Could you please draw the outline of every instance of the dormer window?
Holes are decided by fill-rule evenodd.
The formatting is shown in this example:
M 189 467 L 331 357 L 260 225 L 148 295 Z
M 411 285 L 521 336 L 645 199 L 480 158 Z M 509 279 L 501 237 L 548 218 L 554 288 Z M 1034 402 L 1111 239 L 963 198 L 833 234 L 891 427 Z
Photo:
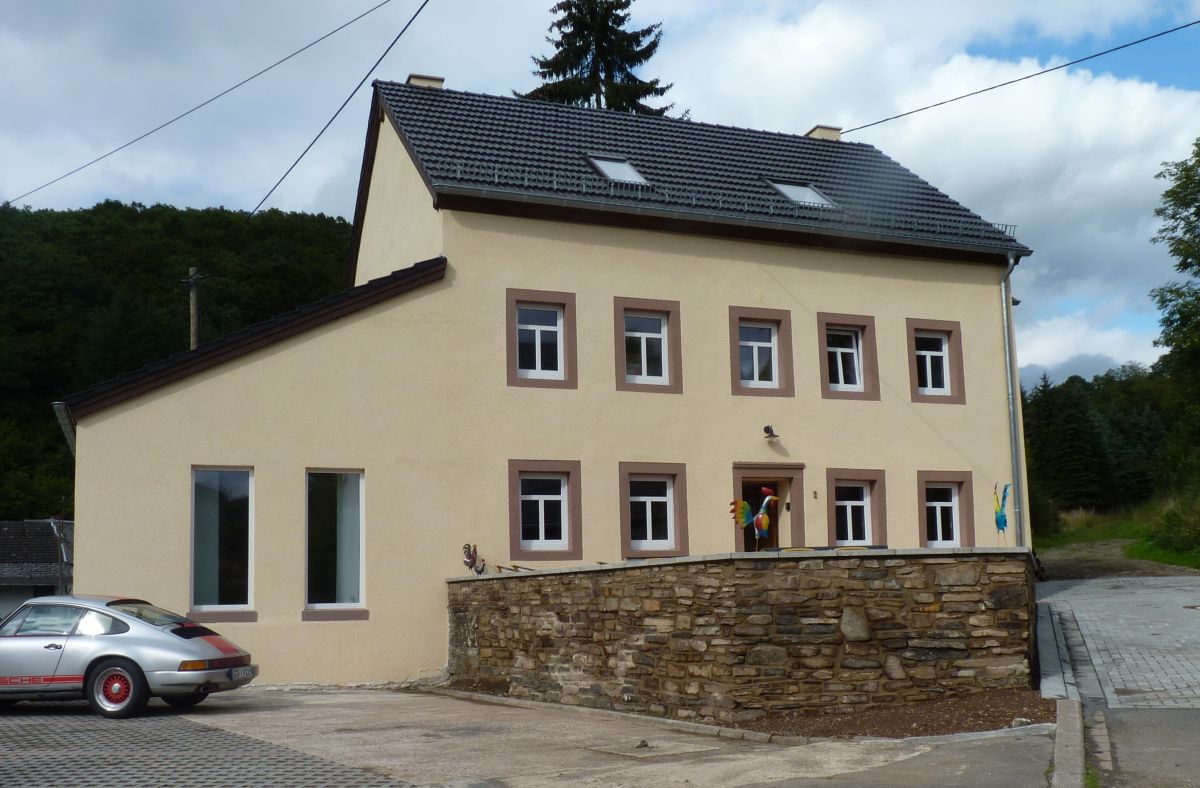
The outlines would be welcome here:
M 833 203 L 809 184 L 768 180 L 768 182 L 778 191 L 787 198 L 797 203 L 822 207 L 834 207 Z
M 589 162 L 603 175 L 610 180 L 636 184 L 647 185 L 648 181 L 624 158 L 595 156 L 588 156 Z

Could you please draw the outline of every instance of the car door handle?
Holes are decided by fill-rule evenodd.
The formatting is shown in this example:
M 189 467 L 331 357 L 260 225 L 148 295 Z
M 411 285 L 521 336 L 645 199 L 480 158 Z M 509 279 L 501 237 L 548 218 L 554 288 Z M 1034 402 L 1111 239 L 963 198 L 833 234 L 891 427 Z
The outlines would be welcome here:
M 51 650 L 60 650 L 64 647 L 60 644 L 51 643 L 44 646 L 44 649 Z

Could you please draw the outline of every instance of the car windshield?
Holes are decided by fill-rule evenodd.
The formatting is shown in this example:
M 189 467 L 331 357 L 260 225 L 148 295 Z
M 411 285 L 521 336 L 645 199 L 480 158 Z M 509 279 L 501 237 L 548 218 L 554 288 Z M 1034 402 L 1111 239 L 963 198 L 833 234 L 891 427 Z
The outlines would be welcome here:
M 161 626 L 190 623 L 187 618 L 144 602 L 132 601 L 118 601 L 107 604 L 109 608 L 134 616 L 155 626 Z

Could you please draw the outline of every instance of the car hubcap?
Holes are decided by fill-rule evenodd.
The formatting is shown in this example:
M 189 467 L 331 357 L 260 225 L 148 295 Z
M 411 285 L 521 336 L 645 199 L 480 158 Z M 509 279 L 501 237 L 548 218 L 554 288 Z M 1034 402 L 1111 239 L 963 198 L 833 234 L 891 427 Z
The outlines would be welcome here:
M 98 685 L 100 689 L 98 699 L 101 705 L 108 709 L 113 710 L 119 709 L 129 700 L 131 693 L 131 682 L 129 677 L 125 672 L 118 669 L 109 669 L 101 676 Z

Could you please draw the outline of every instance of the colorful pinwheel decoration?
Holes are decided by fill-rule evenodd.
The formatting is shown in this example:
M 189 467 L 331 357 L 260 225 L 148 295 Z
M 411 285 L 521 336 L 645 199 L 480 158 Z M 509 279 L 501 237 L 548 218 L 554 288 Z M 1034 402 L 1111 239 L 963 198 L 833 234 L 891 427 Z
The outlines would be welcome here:
M 995 483 L 993 490 L 993 495 L 996 527 L 1006 545 L 1007 514 L 1006 513 L 1007 498 L 1011 483 L 1004 484 L 1002 495 L 999 491 L 999 484 Z
M 755 536 L 755 549 L 758 549 L 760 540 L 768 538 L 770 525 L 769 508 L 778 498 L 772 488 L 765 486 L 761 488 L 764 498 L 757 513 L 752 513 L 751 505 L 747 501 L 739 499 L 731 502 L 731 511 L 736 527 L 741 528 L 753 527 Z

